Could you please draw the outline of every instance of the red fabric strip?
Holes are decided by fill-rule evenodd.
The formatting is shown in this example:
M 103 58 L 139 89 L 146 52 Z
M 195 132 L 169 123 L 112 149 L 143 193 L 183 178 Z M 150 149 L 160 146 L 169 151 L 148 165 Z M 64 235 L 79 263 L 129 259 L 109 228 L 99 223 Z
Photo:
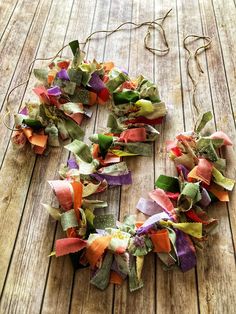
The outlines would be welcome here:
M 154 125 L 161 124 L 163 120 L 163 117 L 162 117 L 155 119 L 148 119 L 144 117 L 138 117 L 134 119 L 130 119 L 123 122 L 126 124 L 132 124 L 139 123 L 143 123 L 151 125 Z
M 132 128 L 134 129 L 129 129 L 122 132 L 120 135 L 119 141 L 124 141 L 125 143 L 130 142 L 145 142 L 146 140 L 146 129 L 144 128 Z
M 56 252 L 56 256 L 62 256 L 71 253 L 77 252 L 81 250 L 87 246 L 87 242 L 81 239 L 75 238 L 63 238 L 65 239 L 60 239 L 56 241 L 56 249 L 55 247 Z

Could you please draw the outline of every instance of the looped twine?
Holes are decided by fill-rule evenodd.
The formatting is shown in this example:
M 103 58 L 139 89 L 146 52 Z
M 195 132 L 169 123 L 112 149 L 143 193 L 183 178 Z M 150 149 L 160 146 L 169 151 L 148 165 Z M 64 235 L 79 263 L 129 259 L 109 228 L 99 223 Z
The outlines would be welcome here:
M 199 60 L 199 55 L 211 47 L 212 39 L 211 37 L 203 35 L 201 36 L 192 34 L 186 36 L 183 41 L 183 45 L 184 49 L 188 52 L 187 67 L 187 73 L 190 78 L 193 85 L 192 96 L 192 101 L 193 105 L 196 110 L 197 114 L 199 114 L 199 109 L 196 103 L 196 90 L 200 79 L 200 75 L 204 73 L 203 69 Z M 195 41 L 203 39 L 207 43 L 195 49 L 193 53 L 187 46 L 191 43 L 186 41 L 188 41 L 188 39 L 192 39 L 191 42 L 192 43 Z M 198 72 L 198 76 L 196 80 L 192 72 L 191 74 L 190 65 L 190 60 L 193 58 L 196 64 Z

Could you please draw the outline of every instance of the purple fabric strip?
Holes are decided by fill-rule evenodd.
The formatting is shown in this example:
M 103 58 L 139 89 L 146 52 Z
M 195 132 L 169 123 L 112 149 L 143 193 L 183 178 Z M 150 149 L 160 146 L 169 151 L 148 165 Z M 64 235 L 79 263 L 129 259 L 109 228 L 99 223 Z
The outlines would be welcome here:
M 163 208 L 157 204 L 157 203 L 152 200 L 147 199 L 143 198 L 140 198 L 136 206 L 137 209 L 141 212 L 149 216 L 155 215 L 155 214 L 163 212 Z
M 190 237 L 181 231 L 177 229 L 175 229 L 176 235 L 177 236 L 176 240 L 176 244 L 177 254 L 179 258 L 180 263 L 180 267 L 183 272 L 185 272 L 195 267 L 196 263 L 196 257 L 195 250 L 191 241 Z
M 101 90 L 105 88 L 105 86 L 103 82 L 97 73 L 93 73 L 89 82 L 89 84 L 93 90 L 97 91 L 95 92 L 100 92 Z
M 180 164 L 180 165 L 177 166 L 177 169 L 182 172 L 183 175 L 185 180 L 188 180 L 188 176 L 187 178 L 189 171 L 185 166 L 184 166 Z
M 119 68 L 124 74 L 128 75 L 128 71 L 122 67 L 119 67 Z
M 68 75 L 67 70 L 63 69 L 60 69 L 62 70 L 57 73 L 57 77 L 60 79 L 69 81 L 70 79 Z
M 109 183 L 107 184 L 112 186 L 123 185 L 127 185 L 132 184 L 131 170 L 127 174 L 115 176 L 104 174 L 102 174 L 94 173 L 89 176 L 95 177 L 94 178 L 99 181 L 103 181 L 104 179 Z
M 77 164 L 75 159 L 73 158 L 72 158 L 68 160 L 67 163 L 68 167 L 71 169 L 79 169 L 79 168 L 78 164 Z
M 150 217 L 146 220 L 142 226 L 143 227 L 144 227 L 152 225 L 161 220 L 168 219 L 169 221 L 169 217 L 170 218 L 168 214 L 164 212 L 162 212 L 157 214 L 156 214 Z
M 204 188 L 202 188 L 202 190 L 201 194 L 202 198 L 199 202 L 200 205 L 204 207 L 206 207 L 211 203 L 211 199 L 206 189 Z
M 156 214 L 148 218 L 140 228 L 138 228 L 137 233 L 138 235 L 142 234 L 146 234 L 151 229 L 154 224 L 161 220 L 166 219 L 170 219 L 169 215 L 167 213 L 163 212 Z
M 48 94 L 48 95 L 53 96 L 60 96 L 61 95 L 61 91 L 59 87 L 57 86 L 53 86 L 55 87 L 50 88 L 47 90 Z
M 23 115 L 28 115 L 28 111 L 27 107 L 25 107 L 21 109 L 19 113 Z

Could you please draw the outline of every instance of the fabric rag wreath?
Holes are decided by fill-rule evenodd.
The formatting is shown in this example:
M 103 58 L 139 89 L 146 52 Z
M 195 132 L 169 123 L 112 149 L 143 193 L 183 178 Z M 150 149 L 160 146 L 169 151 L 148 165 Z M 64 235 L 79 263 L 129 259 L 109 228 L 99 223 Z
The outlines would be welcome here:
M 233 189 L 235 181 L 225 177 L 223 173 L 226 167 L 226 161 L 218 155 L 218 151 L 222 146 L 233 145 L 225 133 L 218 131 L 209 136 L 204 136 L 200 133 L 208 121 L 212 119 L 212 114 L 208 112 L 204 114 L 194 131 L 177 135 L 175 140 L 166 143 L 170 158 L 176 164 L 177 176 L 160 175 L 155 184 L 155 189 L 149 193 L 149 199 L 140 198 L 135 208 L 147 216 L 146 221 L 136 221 L 135 215 L 126 216 L 122 222 L 117 221 L 113 214 L 100 215 L 99 209 L 107 207 L 107 202 L 91 198 L 95 194 L 102 192 L 110 187 L 123 185 L 132 183 L 132 175 L 122 157 L 153 156 L 152 143 L 158 135 L 155 125 L 161 123 L 166 113 L 166 106 L 160 99 L 157 87 L 150 81 L 142 76 L 130 80 L 127 72 L 114 66 L 113 62 L 99 63 L 95 61 L 90 62 L 84 59 L 86 55 L 80 50 L 78 41 L 74 41 L 69 44 L 74 56 L 73 60 L 58 58 L 51 62 L 47 69 L 35 69 L 34 73 L 39 82 L 34 89 L 40 100 L 39 104 L 29 103 L 14 117 L 17 130 L 13 136 L 13 143 L 20 148 L 29 142 L 37 154 L 47 154 L 49 146 L 60 146 L 59 137 L 63 140 L 71 138 L 72 142 L 64 147 L 75 156 L 68 160 L 67 165 L 62 165 L 59 170 L 61 180 L 48 181 L 58 200 L 60 207 L 55 208 L 47 204 L 43 204 L 51 216 L 60 222 L 68 237 L 56 240 L 55 249 L 50 255 L 62 256 L 70 253 L 75 268 L 90 266 L 92 270 L 90 282 L 101 290 L 105 289 L 109 283 L 121 284 L 125 278 L 129 278 L 129 290 L 134 291 L 144 286 L 141 277 L 145 256 L 152 252 L 156 253 L 167 270 L 177 266 L 184 272 L 196 266 L 196 247 L 202 247 L 208 235 L 214 231 L 218 222 L 208 214 L 208 206 L 215 201 L 229 201 L 228 191 Z M 91 146 L 82 141 L 84 133 L 80 126 L 83 119 L 91 116 L 90 106 L 97 104 L 102 105 L 111 100 L 106 132 L 90 135 Z

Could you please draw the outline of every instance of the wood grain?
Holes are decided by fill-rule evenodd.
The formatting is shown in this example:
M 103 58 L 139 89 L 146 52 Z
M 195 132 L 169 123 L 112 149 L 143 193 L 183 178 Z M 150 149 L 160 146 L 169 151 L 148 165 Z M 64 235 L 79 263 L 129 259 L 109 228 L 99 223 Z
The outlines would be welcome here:
M 7 280 L 4 287 L 0 311 L 4 313 L 10 312 L 25 313 L 38 313 L 40 310 L 49 261 L 48 254 L 52 248 L 52 244 L 55 230 L 48 221 L 48 215 L 42 209 L 40 205 L 42 201 L 51 203 L 52 194 L 48 188 L 47 180 L 53 178 L 57 173 L 58 168 L 60 164 L 67 155 L 66 151 L 62 147 L 52 150 L 48 158 L 42 157 L 37 159 L 29 190 L 27 196 L 27 200 L 24 207 L 24 214 L 22 218 L 17 240 L 14 247 L 14 251 L 9 266 Z M 62 31 L 59 21 L 63 20 L 68 23 L 70 16 L 72 1 L 66 3 L 62 1 L 53 4 L 45 29 L 39 50 L 39 56 L 45 56 L 52 51 L 58 51 L 63 44 L 66 30 Z M 29 154 L 24 156 L 24 160 L 23 165 L 26 167 L 36 158 Z M 18 208 L 16 207 L 7 215 L 12 217 L 17 216 Z M 9 225 L 4 227 L 9 229 Z M 18 204 L 21 206 L 25 204 Z
M 35 160 L 35 157 L 29 148 L 26 149 L 26 152 L 22 151 L 15 151 L 11 144 L 8 148 L 7 152 L 3 152 L 9 139 L 10 133 L 6 128 L 1 128 L 1 141 L 5 143 L 5 144 L 1 146 L 1 157 L 4 157 L 1 169 L 1 177 L 4 178 L 4 184 L 0 185 L 1 200 L 0 221 L 0 227 L 1 231 L 0 238 L 0 246 L 2 251 L 4 246 L 4 256 L 0 256 L 0 263 L 1 267 L 0 278 L 0 284 L 1 290 L 9 263 L 20 221 L 26 198 Z M 33 22 L 31 30 L 27 39 L 28 49 L 25 49 L 20 62 L 15 74 L 17 78 L 15 83 L 22 80 L 21 73 L 25 66 L 25 64 L 29 64 L 40 38 L 41 31 L 39 32 L 41 24 L 45 22 L 50 6 L 50 1 L 47 6 L 43 0 L 40 6 L 41 10 L 38 11 Z M 15 99 L 17 106 L 24 93 L 23 89 L 18 92 L 18 95 Z M 9 226 L 11 226 L 11 232 L 9 235 Z M 14 39 L 12 43 L 14 45 Z
M 8 24 L 11 19 L 13 13 L 17 5 L 18 1 L 19 0 L 11 1 L 13 0 L 8 0 L 1 3 L 0 4 L 0 14 L 1 18 L 0 23 L 0 41 L 6 29 Z
M 235 129 L 236 107 L 236 94 L 234 91 L 236 84 L 236 46 L 234 36 L 236 29 L 234 21 L 236 14 L 235 3 L 232 1 L 228 1 L 224 4 L 220 1 L 212 2 L 212 7 L 206 4 L 204 10 L 208 13 L 206 21 L 209 27 L 213 27 L 214 33 L 218 35 L 217 38 L 218 47 L 217 52 L 221 54 L 222 71 L 225 73 L 225 80 L 224 85 L 226 88 L 227 105 L 228 109 L 227 114 L 224 110 L 224 102 L 222 102 L 221 110 L 223 111 L 222 116 L 219 113 L 219 122 L 217 119 L 217 127 L 226 131 L 230 136 L 233 141 L 234 145 L 225 151 L 224 154 L 228 160 L 227 175 L 230 176 L 236 177 L 235 152 Z M 228 207 L 232 235 L 235 249 L 236 243 L 236 193 L 231 193 L 231 200 Z M 208 21 L 211 21 L 212 26 L 210 26 Z M 231 115 L 230 109 L 233 111 Z
M 236 10 L 234 1 L 206 0 L 161 1 L 149 0 L 92 0 L 88 2 L 80 0 L 5 0 L 0 1 L 0 58 L 1 62 L 0 95 L 1 119 L 5 110 L 7 92 L 26 77 L 27 68 L 32 58 L 53 55 L 64 43 L 77 38 L 82 42 L 92 30 L 111 29 L 128 20 L 139 22 L 156 18 L 172 7 L 173 11 L 164 23 L 171 50 L 166 57 L 154 56 L 143 49 L 144 30 L 118 32 L 105 39 L 101 34 L 85 48 L 90 59 L 115 61 L 116 65 L 129 70 L 131 77 L 141 73 L 156 82 L 160 90 L 161 97 L 168 105 L 168 115 L 159 129 L 161 133 L 155 145 L 153 158 L 140 157 L 126 159 L 133 176 L 133 185 L 110 189 L 98 197 L 108 201 L 109 207 L 100 213 L 112 212 L 122 221 L 125 214 L 136 213 L 135 206 L 139 198 L 152 189 L 156 178 L 161 174 L 174 175 L 176 171 L 165 150 L 165 142 L 184 130 L 191 130 L 198 116 L 192 105 L 192 85 L 186 73 L 187 54 L 183 48 L 183 38 L 190 33 L 214 35 L 212 48 L 199 57 L 204 71 L 197 88 L 197 104 L 201 112 L 211 110 L 214 114 L 214 120 L 205 128 L 209 132 L 222 129 L 232 138 L 234 146 L 220 152 L 228 161 L 227 176 L 236 177 L 235 149 L 236 145 L 235 116 L 236 112 L 235 71 L 236 44 L 234 39 Z M 153 254 L 146 258 L 143 273 L 144 289 L 129 294 L 127 281 L 120 287 L 109 286 L 103 293 L 89 284 L 89 269 L 74 272 L 69 257 L 48 259 L 48 255 L 53 248 L 55 239 L 65 237 L 64 233 L 40 206 L 41 202 L 56 202 L 47 183 L 48 179 L 58 178 L 57 172 L 59 165 L 67 160 L 69 154 L 62 147 L 52 150 L 48 157 L 35 157 L 29 147 L 24 151 L 14 151 L 10 142 L 11 131 L 0 127 L 0 202 L 0 313 L 97 313 L 194 313 L 234 313 L 236 304 L 235 240 L 236 236 L 236 193 L 231 193 L 229 205 L 218 204 L 209 208 L 210 215 L 220 219 L 218 233 L 210 237 L 203 251 L 198 253 L 197 268 L 184 274 L 176 270 L 165 272 L 159 260 Z M 89 142 L 88 137 L 91 133 L 102 131 L 106 125 L 108 112 L 106 106 L 94 106 L 93 117 L 82 124 L 86 132 L 85 141 Z M 34 99 L 31 89 L 35 82 L 32 76 L 28 85 L 20 88 L 14 93 L 10 107 L 12 111 L 17 111 L 22 100 Z M 157 47 L 162 43 L 157 33 L 153 40 Z M 70 52 L 67 48 L 63 54 L 70 57 Z M 202 42 L 192 44 L 192 49 Z M 37 67 L 47 64 L 38 62 Z
M 231 279 L 231 274 L 226 270 L 227 266 L 234 270 L 234 263 L 232 242 L 225 241 L 225 238 L 231 238 L 230 228 L 227 210 L 225 204 L 219 203 L 209 209 L 210 214 L 219 220 L 219 227 L 217 235 L 210 237 L 203 251 L 198 254 L 197 274 L 199 298 L 200 311 L 210 313 L 222 313 L 230 311 L 231 306 L 224 300 L 234 298 L 229 287 L 232 284 Z M 220 57 L 220 52 L 217 48 L 217 41 L 206 54 L 202 54 L 200 60 L 205 70 L 204 74 L 200 79 L 197 91 L 198 103 L 201 112 L 213 110 L 215 125 L 212 123 L 208 125 L 208 130 L 214 131 L 215 127 L 222 129 L 223 125 L 220 121 L 225 113 L 229 118 L 229 124 L 232 117 L 229 106 L 227 104 L 227 86 L 224 86 L 225 78 L 225 74 L 222 70 L 222 61 Z M 189 33 L 206 34 L 213 35 L 213 28 L 212 20 L 210 20 L 209 11 L 202 12 L 202 7 L 195 2 L 191 4 L 187 1 L 181 5 L 178 26 L 184 31 L 183 36 Z M 191 116 L 190 109 L 191 103 L 189 100 L 188 112 L 184 111 L 186 116 Z M 190 9 L 194 9 L 195 14 L 193 19 L 188 13 Z M 196 112 L 192 110 L 193 122 L 197 117 Z M 205 14 L 207 12 L 208 21 L 208 27 L 206 29 Z M 222 290 L 227 291 L 222 299 Z M 188 31 L 184 28 L 188 25 Z M 222 110 L 222 104 L 224 104 L 224 110 Z M 191 20 L 191 28 L 189 26 Z M 185 76 L 183 74 L 183 82 Z M 228 131 L 223 128 L 223 131 Z

